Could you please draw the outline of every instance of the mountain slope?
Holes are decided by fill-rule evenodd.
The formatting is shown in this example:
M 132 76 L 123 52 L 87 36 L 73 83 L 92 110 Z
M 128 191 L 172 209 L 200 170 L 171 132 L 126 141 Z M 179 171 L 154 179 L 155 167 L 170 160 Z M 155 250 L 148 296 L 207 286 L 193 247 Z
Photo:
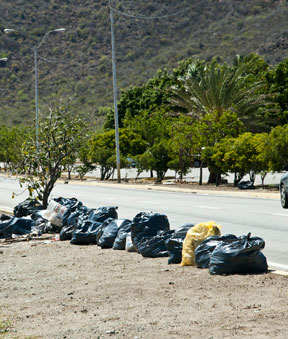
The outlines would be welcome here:
M 69 95 L 75 99 L 75 109 L 92 113 L 92 119 L 101 124 L 102 117 L 113 102 L 111 56 L 111 37 L 108 1 L 42 0 L 16 0 L 12 1 L 0 1 L 0 57 L 9 57 L 8 63 L 0 62 L 0 95 L 1 101 L 0 118 L 7 123 L 18 123 L 22 121 L 34 121 L 34 70 L 33 47 L 39 43 L 46 32 L 64 26 L 67 32 L 50 34 L 38 50 L 40 56 L 52 62 L 39 59 L 39 105 L 41 113 L 53 95 Z M 192 56 L 208 60 L 217 55 L 231 62 L 236 54 L 245 54 L 256 52 L 265 57 L 268 62 L 275 64 L 288 57 L 287 51 L 288 41 L 288 30 L 287 23 L 288 5 L 287 1 L 257 0 L 252 1 L 226 0 L 174 0 L 148 0 L 139 2 L 130 0 L 113 0 L 112 5 L 118 11 L 134 16 L 145 16 L 150 17 L 145 19 L 129 17 L 114 13 L 118 87 L 121 91 L 131 85 L 139 85 L 154 75 L 157 69 L 166 67 L 170 69 L 176 66 L 179 60 Z M 3 34 L 3 28 L 14 28 L 18 33 Z M 151 19 L 151 17 L 176 14 L 160 19 Z

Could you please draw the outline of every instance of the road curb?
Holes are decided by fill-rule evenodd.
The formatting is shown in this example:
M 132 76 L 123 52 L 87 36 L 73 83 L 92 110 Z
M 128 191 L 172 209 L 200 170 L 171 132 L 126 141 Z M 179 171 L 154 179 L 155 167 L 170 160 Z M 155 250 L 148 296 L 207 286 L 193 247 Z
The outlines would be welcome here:
M 11 208 L 0 206 L 0 213 L 7 214 L 13 214 L 13 209 Z
M 272 270 L 271 273 L 284 276 L 288 276 L 288 271 L 278 270 Z
M 279 192 L 240 191 L 242 190 L 237 191 L 221 190 L 222 189 L 216 190 L 194 189 L 193 187 L 185 188 L 177 187 L 172 184 L 142 184 L 107 183 L 92 180 L 82 181 L 75 181 L 73 180 L 68 182 L 66 181 L 59 180 L 57 184 L 65 184 L 102 187 L 113 188 L 127 189 L 148 190 L 167 192 L 173 192 L 189 194 L 205 195 L 226 196 L 230 196 L 250 198 L 271 199 L 275 200 L 279 200 L 280 196 Z

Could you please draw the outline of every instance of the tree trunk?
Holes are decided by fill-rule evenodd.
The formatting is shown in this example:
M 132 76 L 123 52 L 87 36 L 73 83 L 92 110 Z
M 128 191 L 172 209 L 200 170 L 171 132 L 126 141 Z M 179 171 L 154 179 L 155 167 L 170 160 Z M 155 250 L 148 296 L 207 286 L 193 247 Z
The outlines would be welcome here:
M 209 168 L 209 176 L 208 183 L 211 184 L 216 184 L 216 186 L 220 186 L 219 185 L 221 181 L 221 173 L 218 168 Z
M 158 171 L 156 172 L 157 174 L 157 178 L 155 182 L 156 183 L 161 183 L 165 176 L 166 172 L 167 171 L 163 172 L 165 171 Z
M 264 188 L 264 181 L 267 174 L 267 172 L 266 172 L 262 175 L 261 176 L 261 186 L 263 190 Z
M 200 164 L 200 172 L 199 181 L 199 185 L 202 185 L 203 181 L 203 172 L 202 161 Z
M 72 167 L 70 168 L 69 166 L 67 171 L 68 173 L 68 180 L 71 180 L 71 177 Z

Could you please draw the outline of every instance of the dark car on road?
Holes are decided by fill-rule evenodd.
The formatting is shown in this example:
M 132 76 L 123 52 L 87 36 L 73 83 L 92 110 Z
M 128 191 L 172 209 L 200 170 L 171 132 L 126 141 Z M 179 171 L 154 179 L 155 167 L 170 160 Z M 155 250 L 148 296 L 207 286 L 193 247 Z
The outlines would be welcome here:
M 284 170 L 287 171 L 281 178 L 280 181 L 280 188 L 281 204 L 283 208 L 288 208 L 288 165 L 284 167 Z

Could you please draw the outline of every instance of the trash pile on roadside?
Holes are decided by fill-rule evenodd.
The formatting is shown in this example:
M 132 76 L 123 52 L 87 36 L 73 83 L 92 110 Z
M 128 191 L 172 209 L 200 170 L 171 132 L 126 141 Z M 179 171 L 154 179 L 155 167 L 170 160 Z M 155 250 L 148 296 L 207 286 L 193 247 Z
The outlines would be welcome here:
M 239 237 L 231 234 L 221 235 L 222 226 L 213 221 L 196 224 L 185 224 L 172 231 L 167 216 L 163 214 L 150 212 L 140 212 L 132 220 L 124 219 L 118 219 L 117 206 L 107 206 L 91 209 L 75 198 L 68 199 L 60 197 L 50 201 L 48 207 L 44 210 L 35 200 L 27 199 L 15 207 L 13 216 L 2 214 L 0 218 L 0 239 L 7 239 L 25 235 L 40 236 L 45 233 L 59 233 L 59 240 L 68 241 L 75 245 L 99 245 L 102 249 L 111 248 L 115 250 L 125 250 L 129 252 L 137 252 L 143 256 L 152 258 L 161 257 L 168 257 L 168 264 L 179 264 L 183 266 L 195 266 L 209 269 L 210 274 L 224 275 L 229 274 L 246 274 L 267 272 L 268 267 L 266 258 L 261 251 L 265 245 L 264 239 L 257 237 L 251 237 L 251 234 Z

